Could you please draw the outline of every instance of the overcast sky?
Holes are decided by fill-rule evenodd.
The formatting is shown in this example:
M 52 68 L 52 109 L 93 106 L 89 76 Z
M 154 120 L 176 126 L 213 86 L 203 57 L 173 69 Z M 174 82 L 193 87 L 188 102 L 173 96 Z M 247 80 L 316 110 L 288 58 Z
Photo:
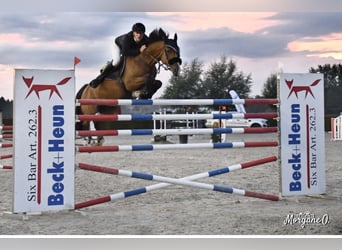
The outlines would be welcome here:
M 77 88 L 95 77 L 101 65 L 110 59 L 111 44 L 115 36 L 130 30 L 132 24 L 139 21 L 145 23 L 148 31 L 160 26 L 172 34 L 177 31 L 183 59 L 188 62 L 197 57 L 208 63 L 218 60 L 221 55 L 225 55 L 237 62 L 238 69 L 253 76 L 253 93 L 258 94 L 268 75 L 276 70 L 278 63 L 282 63 L 285 72 L 307 72 L 309 68 L 326 63 L 342 63 L 342 0 L 336 0 L 203 0 L 95 0 L 61 0 L 57 1 L 37 0 L 13 0 L 1 2 L 0 24 L 0 97 L 13 98 L 13 68 L 73 68 L 73 56 L 78 56 L 82 61 L 76 68 Z M 236 242 L 223 242 L 216 239 L 208 244 L 185 243 L 178 239 L 172 242 L 162 242 L 157 246 L 150 243 L 143 243 L 130 238 L 128 242 L 102 242 L 98 244 L 90 244 L 81 238 L 77 246 L 64 239 L 51 243 L 50 238 L 46 243 L 32 239 L 4 239 L 0 237 L 1 245 L 6 249 L 22 250 L 24 244 L 27 249 L 59 249 L 64 246 L 75 249 L 93 249 L 97 247 L 104 249 L 112 249 L 114 245 L 122 248 L 136 244 L 138 246 L 130 249 L 165 249 L 171 248 L 187 249 L 196 247 L 196 249 L 207 249 L 213 246 L 217 249 L 224 249 L 228 246 L 247 250 L 246 242 L 251 245 L 248 249 L 284 249 L 308 246 L 312 249 L 320 249 L 328 245 L 323 239 L 294 239 L 278 242 L 285 239 L 276 239 L 278 244 L 269 244 L 269 240 L 261 239 L 242 239 Z M 328 239 L 340 241 L 329 245 L 329 247 L 341 245 L 340 239 Z M 134 13 L 112 13 L 108 11 L 134 11 Z M 147 13 L 146 12 L 175 11 L 178 13 Z M 165 84 L 170 75 L 164 72 Z M 201 13 L 186 13 L 177 11 L 192 11 Z M 208 11 L 215 12 L 209 15 Z M 299 240 L 304 241 L 298 245 Z
M 25 12 L 9 11 L 0 13 L 0 96 L 13 99 L 13 68 L 28 68 L 69 69 L 73 67 L 73 60 L 74 56 L 80 57 L 81 62 L 76 68 L 76 89 L 96 77 L 101 66 L 107 61 L 111 59 L 111 46 L 115 37 L 130 30 L 133 23 L 138 22 L 144 23 L 148 33 L 157 27 L 161 27 L 173 36 L 177 31 L 183 62 L 189 62 L 195 58 L 209 65 L 224 56 L 235 61 L 239 70 L 246 74 L 251 74 L 252 80 L 252 95 L 260 94 L 264 83 L 269 75 L 276 72 L 279 64 L 283 67 L 284 72 L 293 73 L 307 73 L 310 68 L 324 63 L 336 64 L 342 62 L 342 12 L 251 12 L 110 12 Z M 159 76 L 166 87 L 171 74 L 163 70 Z M 162 93 L 158 90 L 157 97 Z

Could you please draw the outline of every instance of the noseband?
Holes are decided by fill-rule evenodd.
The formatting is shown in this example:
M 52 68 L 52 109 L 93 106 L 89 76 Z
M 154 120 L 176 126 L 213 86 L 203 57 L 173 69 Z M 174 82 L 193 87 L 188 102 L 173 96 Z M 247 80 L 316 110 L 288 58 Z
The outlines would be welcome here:
M 181 66 L 182 60 L 180 57 L 175 57 L 171 59 L 169 59 L 167 54 L 166 51 L 167 50 L 164 50 L 165 56 L 166 54 L 167 64 L 164 63 L 156 58 L 150 54 L 148 55 L 158 64 L 157 73 L 161 72 L 160 71 L 160 69 L 162 66 L 164 70 L 171 70 L 171 68 L 170 66 L 176 63 L 179 63 Z M 179 54 L 177 49 L 176 48 L 172 46 L 167 44 L 166 47 L 170 48 L 175 51 L 176 54 Z

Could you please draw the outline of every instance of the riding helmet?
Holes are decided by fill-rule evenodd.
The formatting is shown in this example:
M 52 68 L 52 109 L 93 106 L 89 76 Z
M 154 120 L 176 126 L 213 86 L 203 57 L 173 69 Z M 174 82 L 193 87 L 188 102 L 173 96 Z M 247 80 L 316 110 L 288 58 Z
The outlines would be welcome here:
M 132 31 L 138 32 L 139 33 L 145 33 L 145 26 L 141 23 L 135 23 L 132 27 Z

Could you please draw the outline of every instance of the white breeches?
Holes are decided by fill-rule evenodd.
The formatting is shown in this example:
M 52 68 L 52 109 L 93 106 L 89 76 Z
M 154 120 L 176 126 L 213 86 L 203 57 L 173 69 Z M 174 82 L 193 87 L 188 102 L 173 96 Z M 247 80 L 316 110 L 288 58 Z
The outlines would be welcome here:
M 115 66 L 119 63 L 120 59 L 120 56 L 121 52 L 119 46 L 114 42 L 112 52 L 112 56 L 113 62 L 112 60 L 112 65 Z

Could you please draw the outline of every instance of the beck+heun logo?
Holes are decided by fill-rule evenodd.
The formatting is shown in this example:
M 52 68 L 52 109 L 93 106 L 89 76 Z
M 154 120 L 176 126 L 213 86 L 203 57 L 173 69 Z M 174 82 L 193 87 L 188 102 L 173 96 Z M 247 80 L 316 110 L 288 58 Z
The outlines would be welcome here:
M 317 85 L 320 81 L 320 79 L 315 80 L 315 81 L 308 86 L 298 85 L 300 86 L 293 86 L 293 81 L 295 80 L 291 79 L 293 80 L 285 80 L 286 83 L 290 91 L 288 97 L 288 98 L 294 93 L 298 100 L 298 93 L 301 92 L 305 92 L 305 99 L 309 93 L 313 98 L 315 98 L 312 92 L 311 87 L 313 87 Z
M 32 84 L 34 79 L 33 75 L 31 78 L 25 78 L 24 76 L 22 77 L 26 85 L 29 89 L 29 91 L 25 99 L 33 92 L 35 92 L 39 100 L 40 98 L 39 93 L 43 91 L 50 91 L 50 92 L 49 98 L 50 100 L 54 92 L 55 93 L 61 98 L 59 99 L 63 99 L 58 90 L 57 87 L 58 86 L 66 84 L 71 78 L 72 77 L 67 77 L 57 83 L 53 85 L 45 84 Z

